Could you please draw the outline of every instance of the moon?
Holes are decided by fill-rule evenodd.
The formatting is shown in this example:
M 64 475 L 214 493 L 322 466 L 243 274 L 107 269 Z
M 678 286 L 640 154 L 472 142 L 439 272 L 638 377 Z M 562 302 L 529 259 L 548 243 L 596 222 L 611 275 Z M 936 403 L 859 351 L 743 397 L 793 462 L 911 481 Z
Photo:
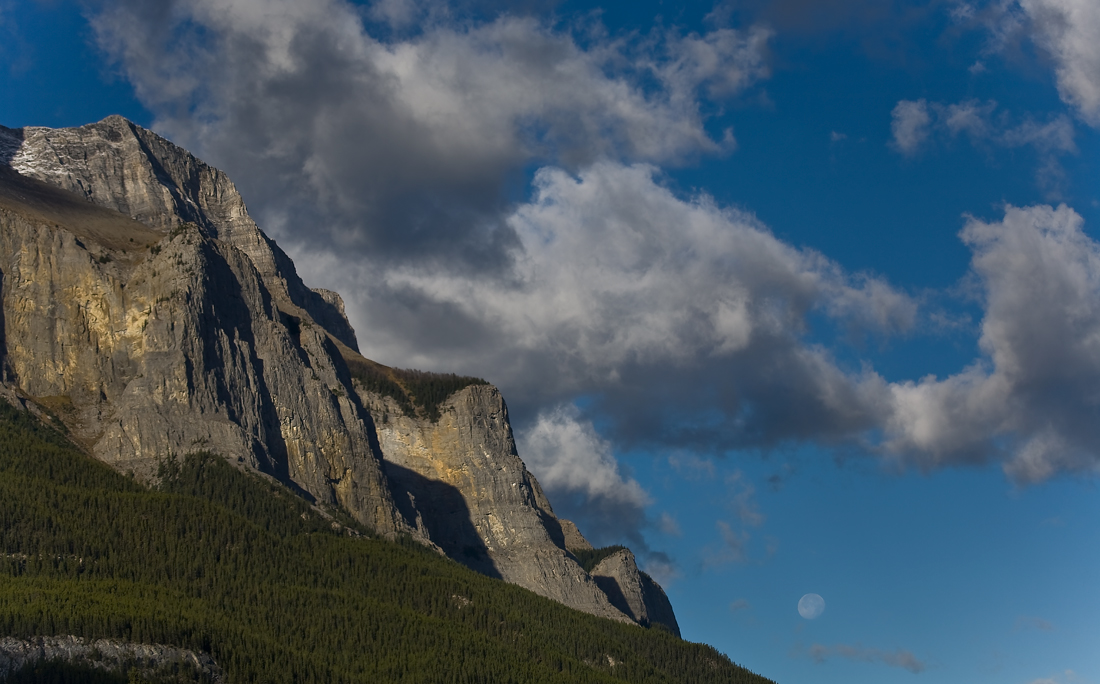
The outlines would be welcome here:
M 825 611 L 825 601 L 820 595 L 813 593 L 808 593 L 801 598 L 798 603 L 798 612 L 804 619 L 811 620 L 817 618 Z

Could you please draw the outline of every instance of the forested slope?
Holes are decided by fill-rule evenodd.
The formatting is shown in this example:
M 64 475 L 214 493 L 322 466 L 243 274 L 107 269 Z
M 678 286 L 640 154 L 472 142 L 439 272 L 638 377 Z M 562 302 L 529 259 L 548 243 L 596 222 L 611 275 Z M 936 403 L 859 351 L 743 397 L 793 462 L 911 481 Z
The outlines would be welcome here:
M 0 636 L 72 635 L 169 644 L 211 653 L 232 682 L 730 682 L 764 684 L 770 681 L 744 670 L 708 646 L 684 642 L 664 632 L 592 617 L 508 584 L 478 574 L 422 548 L 352 534 L 355 522 L 336 525 L 280 486 L 241 473 L 221 459 L 200 453 L 165 471 L 162 487 L 151 491 L 76 451 L 60 434 L 0 400 Z

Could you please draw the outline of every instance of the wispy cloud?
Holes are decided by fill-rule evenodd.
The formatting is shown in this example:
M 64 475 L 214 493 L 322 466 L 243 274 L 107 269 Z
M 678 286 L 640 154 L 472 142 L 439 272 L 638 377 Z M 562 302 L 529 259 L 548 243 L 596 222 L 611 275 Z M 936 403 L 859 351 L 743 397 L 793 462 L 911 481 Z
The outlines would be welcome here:
M 1047 620 L 1033 616 L 1019 616 L 1015 622 L 1015 627 L 1016 631 L 1025 630 L 1053 631 L 1055 626 Z
M 745 563 L 749 561 L 749 552 L 748 545 L 751 538 L 750 534 L 745 529 L 735 529 L 726 521 L 718 520 L 715 525 L 722 539 L 721 545 L 704 551 L 704 565 L 709 567 L 723 565 L 729 563 Z
M 1078 153 L 1073 122 L 1065 115 L 1053 116 L 1043 123 L 1029 116 L 1015 119 L 1008 112 L 999 111 L 997 102 L 992 100 L 982 101 L 972 99 L 954 103 L 928 102 L 923 99 L 915 101 L 901 100 L 892 112 L 892 147 L 902 155 L 915 157 L 938 141 L 947 142 L 964 135 L 974 146 L 981 148 L 1013 148 L 1030 147 L 1036 154 L 1039 161 L 1036 172 L 1036 183 L 1051 196 L 1057 197 L 1065 174 L 1060 161 L 1060 156 Z
M 806 651 L 806 655 L 819 664 L 823 664 L 830 658 L 841 658 L 849 660 L 872 663 L 880 663 L 893 667 L 904 669 L 916 674 L 923 672 L 928 667 L 910 651 L 903 649 L 898 649 L 891 651 L 886 651 L 874 648 L 868 648 L 858 644 L 854 645 L 840 644 L 830 646 L 814 643 Z
M 766 521 L 766 516 L 760 512 L 758 504 L 755 498 L 755 487 L 746 481 L 744 474 L 739 470 L 726 477 L 726 485 L 730 492 L 730 506 L 736 513 L 741 524 L 747 527 L 760 527 Z
M 896 150 L 905 155 L 911 156 L 917 153 L 930 135 L 931 118 L 926 100 L 921 99 L 915 101 L 903 100 L 899 101 L 892 111 L 891 131 L 892 135 L 892 143 Z
M 1072 669 L 1067 669 L 1062 672 L 1050 677 L 1037 678 L 1028 682 L 1027 684 L 1072 684 L 1081 681 L 1077 674 Z
M 681 528 L 675 517 L 667 512 L 662 512 L 658 518 L 656 524 L 658 529 L 663 533 L 671 536 L 680 537 L 684 534 Z
M 747 481 L 742 471 L 736 471 L 725 478 L 728 495 L 727 508 L 736 515 L 736 522 L 732 524 L 724 520 L 717 520 L 716 525 L 722 544 L 708 548 L 704 553 L 704 566 L 715 566 L 730 563 L 760 562 L 774 555 L 774 540 L 768 540 L 764 556 L 753 559 L 750 553 L 750 546 L 754 533 L 749 531 L 761 527 L 766 522 L 766 517 L 760 510 L 755 497 L 755 487 Z

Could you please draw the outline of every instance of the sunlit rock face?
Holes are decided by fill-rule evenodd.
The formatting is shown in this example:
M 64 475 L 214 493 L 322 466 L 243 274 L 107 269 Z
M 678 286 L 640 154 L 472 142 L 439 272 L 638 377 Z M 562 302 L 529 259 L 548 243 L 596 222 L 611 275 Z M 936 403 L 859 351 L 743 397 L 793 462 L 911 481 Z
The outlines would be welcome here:
M 201 161 L 185 150 L 120 116 L 111 116 L 100 122 L 75 128 L 57 129 L 30 127 L 9 132 L 8 138 L 21 137 L 19 145 L 9 145 L 10 167 L 21 174 L 70 191 L 92 203 L 115 210 L 155 230 L 167 233 L 183 222 L 198 224 L 204 234 L 235 247 L 249 257 L 280 309 L 296 312 L 299 307 L 343 344 L 357 350 L 354 332 L 343 313 L 343 302 L 336 293 L 312 291 L 303 284 L 288 256 L 260 230 L 248 213 L 244 201 L 227 175 Z
M 159 157 L 150 156 L 149 133 L 115 117 L 80 129 L 0 131 L 7 139 L 24 138 L 11 159 L 15 170 L 36 175 L 45 183 L 3 168 L 0 234 L 6 379 L 52 408 L 91 453 L 120 469 L 151 480 L 161 459 L 206 448 L 290 482 L 321 503 L 343 506 L 359 520 L 388 535 L 410 530 L 395 510 L 374 441 L 370 417 L 356 401 L 338 346 L 340 330 L 328 331 L 290 298 L 288 282 L 305 291 L 294 271 L 281 271 L 268 243 L 249 218 L 227 178 L 162 140 Z
M 564 519 L 558 519 L 563 533 L 565 548 L 571 550 L 592 550 L 593 548 L 577 527 L 572 521 Z
M 529 473 L 517 453 L 505 403 L 496 387 L 475 384 L 455 393 L 441 406 L 439 420 L 406 415 L 392 399 L 359 388 L 363 403 L 373 413 L 388 477 L 403 494 L 410 511 L 405 515 L 418 520 L 423 532 L 453 558 L 480 572 L 498 577 L 585 612 L 621 620 L 627 619 L 567 552 L 562 528 L 535 477 Z
M 338 293 L 305 287 L 287 256 L 254 224 L 230 179 L 177 146 L 117 116 L 100 122 L 73 129 L 0 129 L 0 263 L 3 316 L 0 320 L 0 357 L 4 386 L 46 408 L 90 454 L 147 482 L 155 480 L 160 461 L 200 450 L 216 452 L 235 464 L 274 475 L 317 503 L 341 507 L 386 537 L 406 534 L 487 575 L 498 577 L 582 611 L 622 621 L 661 622 L 652 601 L 620 601 L 621 588 L 608 592 L 566 550 L 591 547 L 572 523 L 557 519 L 546 496 L 517 454 L 504 399 L 492 385 L 471 385 L 450 395 L 432 416 L 370 391 L 351 378 L 348 363 L 364 363 Z M 630 555 L 634 574 L 607 570 L 629 588 L 639 574 Z

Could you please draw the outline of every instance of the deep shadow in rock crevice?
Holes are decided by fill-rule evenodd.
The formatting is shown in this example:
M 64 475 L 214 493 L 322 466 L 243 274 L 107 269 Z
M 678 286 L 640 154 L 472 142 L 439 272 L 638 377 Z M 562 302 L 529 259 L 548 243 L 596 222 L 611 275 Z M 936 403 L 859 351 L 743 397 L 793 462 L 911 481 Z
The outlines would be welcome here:
M 595 575 L 593 579 L 602 592 L 606 595 L 612 605 L 629 617 L 637 622 L 638 618 L 628 603 L 616 578 L 608 576 Z
M 0 125 L 0 164 L 10 166 L 11 162 L 23 143 L 25 136 L 23 129 L 11 129 Z
M 385 473 L 390 482 L 393 498 L 401 514 L 414 526 L 418 513 L 432 541 L 440 547 L 448 557 L 475 571 L 493 578 L 502 579 L 502 575 L 489 555 L 487 547 L 470 519 L 470 512 L 465 500 L 458 489 L 441 481 L 429 479 L 412 470 L 387 461 L 383 461 Z
M 3 271 L 0 269 L 0 381 L 7 383 L 11 374 L 8 369 L 7 356 L 6 333 L 6 317 L 4 307 Z

